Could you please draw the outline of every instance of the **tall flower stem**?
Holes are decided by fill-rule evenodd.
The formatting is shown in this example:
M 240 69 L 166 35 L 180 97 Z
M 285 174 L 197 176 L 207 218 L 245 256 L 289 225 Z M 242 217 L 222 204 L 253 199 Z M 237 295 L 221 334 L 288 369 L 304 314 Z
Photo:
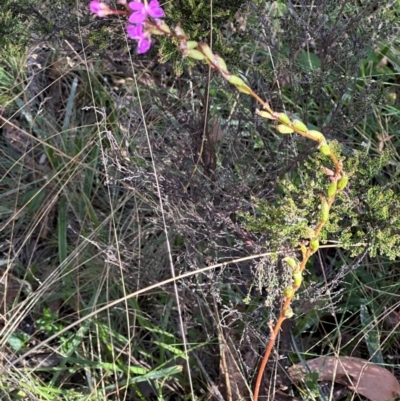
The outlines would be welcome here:
M 129 36 L 138 42 L 138 52 L 143 53 L 150 49 L 151 35 L 164 35 L 179 40 L 179 49 L 185 57 L 206 62 L 210 67 L 219 71 L 223 77 L 239 91 L 253 97 L 261 106 L 262 110 L 256 110 L 256 114 L 273 121 L 278 132 L 285 134 L 296 133 L 316 142 L 322 154 L 330 158 L 335 171 L 325 169 L 325 173 L 329 176 L 330 182 L 325 195 L 321 195 L 321 214 L 320 219 L 308 243 L 304 242 L 300 244 L 302 258 L 301 262 L 297 262 L 292 258 L 283 259 L 293 269 L 293 284 L 285 288 L 283 292 L 283 300 L 279 315 L 272 331 L 262 360 L 258 372 L 254 389 L 253 401 L 258 401 L 260 388 L 265 369 L 278 336 L 283 322 L 294 315 L 291 307 L 291 303 L 302 282 L 302 275 L 309 259 L 318 250 L 321 231 L 328 220 L 330 211 L 337 194 L 344 189 L 348 181 L 348 176 L 344 173 L 342 163 L 335 154 L 322 133 L 315 130 L 309 130 L 307 126 L 299 120 L 291 120 L 286 114 L 273 111 L 268 102 L 264 101 L 246 84 L 243 79 L 229 72 L 225 62 L 218 54 L 214 54 L 211 49 L 206 43 L 190 40 L 178 22 L 173 31 L 162 19 L 164 13 L 157 0 L 146 2 L 135 1 L 128 3 L 124 0 L 119 1 L 126 6 L 127 11 L 111 11 L 104 3 L 94 0 L 90 4 L 91 11 L 101 17 L 110 14 L 125 14 L 129 16 L 129 21 L 134 24 L 127 27 Z

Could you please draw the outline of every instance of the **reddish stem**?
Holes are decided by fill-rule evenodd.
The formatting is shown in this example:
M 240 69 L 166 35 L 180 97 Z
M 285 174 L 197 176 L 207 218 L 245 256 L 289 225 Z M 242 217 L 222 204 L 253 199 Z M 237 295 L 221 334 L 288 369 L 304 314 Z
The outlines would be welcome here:
M 273 332 L 271 333 L 269 342 L 263 358 L 259 368 L 259 370 L 256 381 L 254 391 L 253 400 L 256 401 L 258 400 L 259 391 L 263 375 L 268 361 L 280 329 L 283 322 L 286 318 L 284 315 L 284 311 L 288 309 L 292 298 L 286 298 L 279 317 L 275 325 Z

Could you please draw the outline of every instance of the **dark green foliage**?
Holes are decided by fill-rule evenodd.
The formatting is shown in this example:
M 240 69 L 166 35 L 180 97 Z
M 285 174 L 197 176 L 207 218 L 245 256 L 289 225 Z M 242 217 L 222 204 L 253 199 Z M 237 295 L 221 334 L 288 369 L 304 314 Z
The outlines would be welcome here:
M 73 44 L 80 44 L 79 35 L 86 41 L 86 35 L 92 36 L 92 32 L 88 32 L 83 29 L 91 20 L 90 13 L 88 7 L 89 1 L 78 2 L 78 11 L 76 8 L 77 2 L 73 0 L 4 0 L 0 16 L 0 49 L 6 49 L 10 44 L 16 49 L 23 49 L 31 43 L 39 40 L 43 40 L 47 41 L 67 39 Z M 77 16 L 80 15 L 79 24 Z
M 237 0 L 231 1 L 227 0 L 214 2 L 211 10 L 210 3 L 199 0 L 178 0 L 180 1 L 167 2 L 164 7 L 167 16 L 166 22 L 170 25 L 171 29 L 175 27 L 177 22 L 179 21 L 184 31 L 191 40 L 204 41 L 211 44 L 214 52 L 221 55 L 226 61 L 229 69 L 234 68 L 241 64 L 240 56 L 240 50 L 248 41 L 248 36 L 246 42 L 246 34 L 240 27 L 240 21 L 244 22 L 246 17 L 242 14 L 248 13 L 248 7 L 247 3 L 241 0 Z M 183 60 L 181 55 L 177 48 L 177 43 L 173 42 L 168 38 L 161 38 L 159 47 L 160 61 L 163 63 L 169 60 L 173 61 L 175 71 L 182 74 L 184 62 L 194 65 L 190 60 Z M 254 5 L 261 2 L 254 1 Z M 232 35 L 232 28 L 236 32 Z
M 20 4 L 21 2 L 14 0 L 4 0 L 4 4 L 2 4 L 2 11 L 0 14 L 0 49 L 4 49 L 9 43 L 13 43 L 14 46 L 19 47 L 17 46 L 24 47 L 29 42 L 30 38 L 26 27 L 28 23 L 28 15 L 23 14 Z
M 396 16 L 389 8 L 379 6 L 380 2 L 371 1 L 364 7 L 360 8 L 352 2 L 339 2 L 332 0 L 320 0 L 312 2 L 300 0 L 295 2 L 288 1 L 286 11 L 283 16 L 275 19 L 281 28 L 281 34 L 279 38 L 273 35 L 274 27 L 270 19 L 265 19 L 263 23 L 266 45 L 270 48 L 275 61 L 273 78 L 281 85 L 267 89 L 277 105 L 281 108 L 282 93 L 290 98 L 292 112 L 298 112 L 304 122 L 310 123 L 322 130 L 328 139 L 344 140 L 343 132 L 352 128 L 361 120 L 382 97 L 382 87 L 371 77 L 359 80 L 359 64 L 381 40 L 391 37 L 394 31 L 393 22 Z M 272 70 L 268 57 L 259 61 L 265 66 L 265 70 Z
M 388 257 L 392 260 L 400 256 L 400 197 L 392 188 L 373 185 L 384 173 L 384 169 L 389 157 L 387 153 L 374 157 L 364 152 L 354 152 L 344 161 L 345 171 L 350 172 L 350 182 L 347 188 L 338 195 L 330 214 L 329 219 L 322 232 L 321 239 L 337 241 L 339 246 L 351 251 L 351 256 L 355 256 L 361 253 L 367 247 L 372 258 L 379 255 Z M 256 213 L 241 213 L 247 229 L 256 232 L 268 232 L 268 247 L 275 250 L 297 245 L 299 240 L 310 238 L 319 221 L 319 196 L 323 194 L 327 184 L 327 177 L 323 171 L 322 166 L 326 165 L 326 158 L 316 153 L 299 168 L 298 174 L 290 179 L 286 177 L 278 183 L 281 195 L 276 202 L 255 199 Z M 339 146 L 334 147 L 339 150 Z
M 393 190 L 398 183 L 396 179 L 389 185 L 382 186 L 374 184 L 381 182 L 385 175 L 385 167 L 389 159 L 389 153 L 374 158 L 364 152 L 349 160 L 349 166 L 353 165 L 354 173 L 350 187 L 339 208 L 338 213 L 343 215 L 339 224 L 341 229 L 339 238 L 345 248 L 350 249 L 352 256 L 362 252 L 367 243 L 369 252 L 372 257 L 379 255 L 388 257 L 392 260 L 400 256 L 400 196 Z
M 267 31 L 266 42 L 277 61 L 274 70 L 280 85 L 275 90 L 262 85 L 271 94 L 273 106 L 279 111 L 286 107 L 280 103 L 287 98 L 291 101 L 287 108 L 298 113 L 310 128 L 318 127 L 329 139 L 336 139 L 345 144 L 347 133 L 366 117 L 373 107 L 382 101 L 385 88 L 378 76 L 361 77 L 360 61 L 371 56 L 372 48 L 393 35 L 393 22 L 397 15 L 390 8 L 380 7 L 378 2 L 370 2 L 363 8 L 356 7 L 353 3 L 322 0 L 311 3 L 301 0 L 295 2 L 283 2 L 288 6 L 283 15 L 263 20 L 263 27 Z M 389 188 L 384 190 L 379 186 L 374 186 L 374 181 L 382 174 L 389 155 L 374 156 L 365 151 L 357 152 L 344 148 L 344 170 L 351 174 L 349 188 L 339 195 L 330 213 L 329 220 L 321 234 L 322 240 L 336 240 L 354 256 L 367 247 L 372 256 L 379 254 L 394 258 L 400 254 L 397 250 L 400 238 L 397 233 L 400 220 L 399 197 Z M 297 165 L 297 172 L 288 174 L 280 181 L 274 197 L 267 199 L 254 199 L 256 213 L 241 213 L 249 230 L 267 234 L 267 245 L 274 250 L 291 247 L 303 239 L 309 239 L 320 220 L 320 196 L 325 194 L 330 181 L 323 171 L 322 166 L 332 168 L 325 157 L 316 154 Z M 279 39 L 272 35 L 278 23 L 282 31 Z M 261 58 L 260 65 L 270 69 L 269 61 Z M 336 153 L 340 154 L 342 147 L 335 144 Z

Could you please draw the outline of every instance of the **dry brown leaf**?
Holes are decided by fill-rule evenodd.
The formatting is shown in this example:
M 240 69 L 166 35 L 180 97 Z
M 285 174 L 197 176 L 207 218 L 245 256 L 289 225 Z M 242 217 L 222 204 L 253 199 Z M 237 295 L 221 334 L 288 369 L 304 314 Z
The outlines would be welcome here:
M 378 148 L 379 152 L 382 152 L 384 148 L 386 142 L 390 141 L 394 136 L 395 135 L 385 136 L 384 134 L 380 134 L 376 133 L 377 139 L 378 137 L 379 143 Z
M 394 400 L 400 396 L 400 384 L 394 375 L 384 368 L 373 364 L 361 358 L 349 357 L 320 357 L 306 362 L 310 370 L 319 372 L 319 381 L 332 381 L 346 385 L 353 391 L 373 401 L 385 401 Z M 306 370 L 302 365 L 298 364 L 289 369 L 289 374 L 294 382 L 298 382 L 305 378 Z

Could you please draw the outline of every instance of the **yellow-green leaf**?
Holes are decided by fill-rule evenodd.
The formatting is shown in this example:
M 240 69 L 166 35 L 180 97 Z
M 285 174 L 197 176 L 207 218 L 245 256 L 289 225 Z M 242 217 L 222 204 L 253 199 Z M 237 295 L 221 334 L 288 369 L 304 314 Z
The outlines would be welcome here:
M 186 53 L 187 57 L 189 57 L 198 60 L 204 60 L 205 58 L 204 53 L 203 55 L 200 51 L 193 49 L 189 49 L 191 50 L 187 50 Z
M 274 120 L 275 119 L 270 113 L 265 111 L 261 111 L 257 109 L 256 112 L 259 115 L 265 118 Z
M 282 134 L 290 134 L 294 132 L 295 131 L 291 128 L 285 125 L 281 124 L 276 127 L 276 129 Z
M 292 126 L 296 129 L 302 132 L 306 132 L 308 129 L 306 125 L 302 122 L 300 120 L 296 120 L 296 119 L 292 121 Z

